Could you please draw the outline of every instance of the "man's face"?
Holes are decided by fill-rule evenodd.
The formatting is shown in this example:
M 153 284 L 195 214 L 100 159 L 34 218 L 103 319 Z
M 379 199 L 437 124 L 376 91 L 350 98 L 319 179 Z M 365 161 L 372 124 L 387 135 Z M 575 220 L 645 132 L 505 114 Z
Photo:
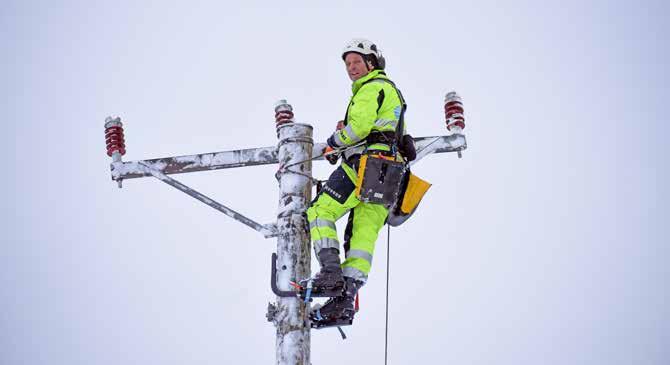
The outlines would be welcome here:
M 364 59 L 359 53 L 349 52 L 345 57 L 345 63 L 349 77 L 353 82 L 364 76 L 369 72 Z

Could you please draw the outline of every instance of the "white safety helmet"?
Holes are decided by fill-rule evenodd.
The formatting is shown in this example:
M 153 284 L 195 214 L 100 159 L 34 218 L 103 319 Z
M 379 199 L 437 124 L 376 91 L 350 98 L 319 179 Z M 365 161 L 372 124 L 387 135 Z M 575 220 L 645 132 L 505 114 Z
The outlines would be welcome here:
M 342 51 L 342 59 L 344 60 L 347 54 L 353 52 L 360 54 L 367 60 L 374 60 L 375 67 L 381 69 L 385 69 L 385 60 L 377 46 L 372 42 L 366 39 L 360 38 L 356 38 L 349 41 Z

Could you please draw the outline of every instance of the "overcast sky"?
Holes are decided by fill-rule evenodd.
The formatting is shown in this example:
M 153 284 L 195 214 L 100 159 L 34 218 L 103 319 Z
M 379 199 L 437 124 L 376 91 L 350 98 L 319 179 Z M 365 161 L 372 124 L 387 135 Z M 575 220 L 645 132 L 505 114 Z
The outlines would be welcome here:
M 376 41 L 386 57 L 388 75 L 398 84 L 408 102 L 407 127 L 413 136 L 445 135 L 442 106 L 445 93 L 454 89 L 464 97 L 468 148 L 460 160 L 453 153 L 428 156 L 413 171 L 434 185 L 411 221 L 391 231 L 390 364 L 668 364 L 670 360 L 670 300 L 668 161 L 669 6 L 663 1 L 527 2 L 338 2 L 249 2 L 244 6 L 222 3 L 7 1 L 0 12 L 1 69 L 4 167 L 0 187 L 4 194 L 0 259 L 0 354 L 1 364 L 273 364 L 276 329 L 264 319 L 268 302 L 275 301 L 269 286 L 269 258 L 277 243 L 152 178 L 126 181 L 120 191 L 111 180 L 102 131 L 106 115 L 120 115 L 126 131 L 126 161 L 275 145 L 273 102 L 285 98 L 294 106 L 297 121 L 313 124 L 315 139 L 323 143 L 345 111 L 351 87 L 340 57 L 341 48 L 354 36 Z M 336 330 L 312 331 L 312 364 L 383 364 L 384 355 L 384 302 L 387 236 L 384 230 L 379 239 L 370 279 L 361 294 L 361 310 L 343 342 Z M 180 175 L 179 180 L 262 223 L 274 221 L 277 211 L 276 165 Z M 315 162 L 314 175 L 325 179 L 333 167 Z

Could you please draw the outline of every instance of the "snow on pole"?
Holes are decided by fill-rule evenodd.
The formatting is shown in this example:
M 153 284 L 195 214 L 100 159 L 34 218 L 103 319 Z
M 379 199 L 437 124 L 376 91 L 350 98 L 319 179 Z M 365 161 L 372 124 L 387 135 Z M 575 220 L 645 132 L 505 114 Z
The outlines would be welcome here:
M 278 236 L 277 247 L 277 286 L 284 291 L 292 290 L 289 283 L 292 280 L 299 280 L 310 276 L 310 237 L 305 212 L 311 199 L 311 180 L 312 168 L 311 161 L 313 145 L 311 125 L 294 123 L 292 109 L 286 101 L 282 100 L 275 107 L 278 141 L 278 153 L 279 171 L 277 175 L 279 182 L 279 205 L 277 221 Z M 277 297 L 277 303 L 274 309 L 273 320 L 276 327 L 276 364 L 281 365 L 310 365 L 310 328 L 307 318 L 310 305 L 297 297 Z
M 145 163 L 158 168 L 164 173 L 168 175 L 204 171 L 271 164 L 277 163 L 277 146 L 270 146 L 268 147 L 245 149 L 181 156 L 171 157 L 125 162 L 112 166 L 112 175 L 113 179 L 131 179 L 152 176 L 143 168 L 141 163 Z
M 264 147 L 207 153 L 193 155 L 189 155 L 123 162 L 112 164 L 111 169 L 112 178 L 115 182 L 120 179 L 126 180 L 153 176 L 142 165 L 151 165 L 167 175 L 178 174 L 233 168 L 274 164 L 278 163 L 277 154 L 277 145 Z M 435 145 L 434 141 L 438 136 L 415 137 L 417 152 L 428 144 L 439 147 L 428 152 L 433 153 L 457 152 L 466 148 L 464 134 L 453 134 L 448 136 L 439 136 L 442 143 Z M 325 160 L 322 154 L 327 145 L 323 143 L 314 143 L 312 156 L 313 160 Z

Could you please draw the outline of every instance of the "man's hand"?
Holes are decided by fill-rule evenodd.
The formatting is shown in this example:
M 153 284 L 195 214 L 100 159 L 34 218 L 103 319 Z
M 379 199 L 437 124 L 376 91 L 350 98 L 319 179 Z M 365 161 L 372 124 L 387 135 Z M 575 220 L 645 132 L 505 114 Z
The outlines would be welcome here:
M 327 140 L 327 147 L 323 151 L 324 157 L 328 160 L 330 164 L 334 165 L 337 163 L 340 154 L 333 151 L 335 151 L 333 147 L 331 147 L 335 145 L 333 140 L 334 134 Z M 336 132 L 344 128 L 344 119 L 337 122 L 336 128 Z
M 324 150 L 323 152 L 324 156 L 328 161 L 331 165 L 333 165 L 337 164 L 339 158 L 339 154 L 334 152 L 336 151 L 332 148 L 333 147 L 327 146 Z

